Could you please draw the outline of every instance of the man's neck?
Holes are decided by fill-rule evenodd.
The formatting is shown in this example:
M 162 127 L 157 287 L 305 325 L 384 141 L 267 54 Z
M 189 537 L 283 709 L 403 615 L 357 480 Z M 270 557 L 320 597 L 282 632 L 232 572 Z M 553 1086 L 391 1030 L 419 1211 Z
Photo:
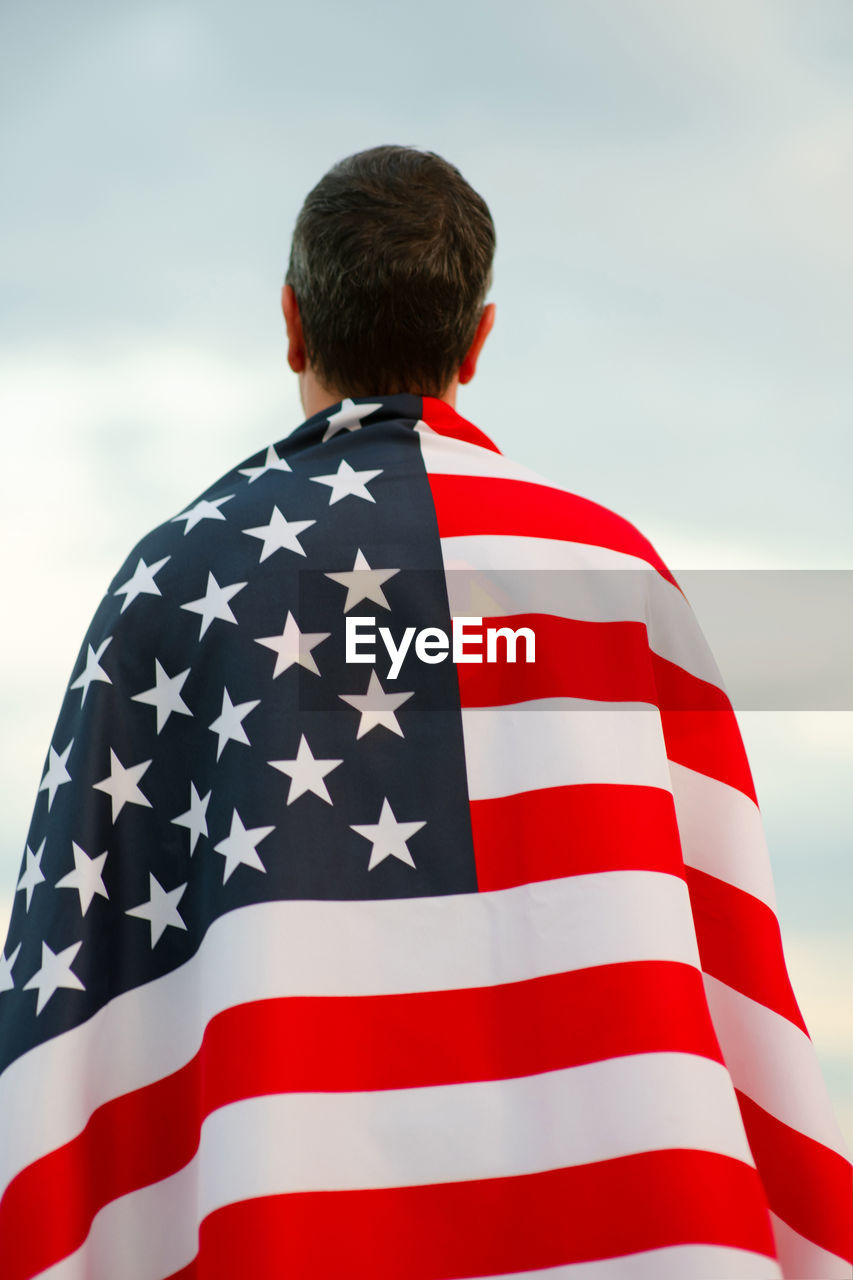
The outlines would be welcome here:
M 313 370 L 308 366 L 299 376 L 300 396 L 306 419 L 314 416 L 350 397 L 346 391 L 326 387 L 316 376 Z M 446 390 L 439 398 L 455 409 L 458 379 L 454 378 Z

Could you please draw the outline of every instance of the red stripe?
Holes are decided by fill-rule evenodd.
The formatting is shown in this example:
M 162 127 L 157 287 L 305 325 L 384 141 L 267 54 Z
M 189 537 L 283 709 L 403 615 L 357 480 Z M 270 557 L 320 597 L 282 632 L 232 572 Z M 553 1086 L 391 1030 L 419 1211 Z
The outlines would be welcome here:
M 482 642 L 476 646 L 472 639 L 479 634 L 473 626 L 465 630 L 473 642 L 466 642 L 466 651 L 483 659 L 478 663 L 459 663 L 457 669 L 462 707 L 495 706 L 548 697 L 574 697 L 607 701 L 657 701 L 645 626 L 639 622 L 587 622 L 545 614 L 521 614 L 483 620 Z M 496 637 L 496 661 L 487 662 L 486 629 L 506 628 L 513 630 L 523 627 L 533 631 L 535 639 L 535 661 L 527 662 L 528 650 L 523 636 L 515 646 L 516 661 L 507 661 L 509 650 L 504 638 Z
M 485 619 L 481 644 L 465 643 L 469 653 L 481 655 L 482 662 L 456 664 L 462 707 L 501 706 L 550 697 L 572 697 L 607 702 L 643 702 L 659 706 L 668 759 L 732 786 L 755 800 L 754 786 L 736 720 L 725 691 L 649 651 L 645 626 L 638 622 L 587 622 L 544 614 L 523 614 Z M 496 661 L 488 663 L 485 632 L 489 627 L 529 628 L 535 635 L 535 661 L 527 662 L 528 651 L 523 637 L 516 643 L 516 662 L 508 662 L 509 649 L 504 638 L 496 639 Z
M 640 1154 L 582 1166 L 508 1178 L 389 1189 L 283 1195 L 241 1202 L 216 1210 L 201 1224 L 199 1257 L 169 1280 L 232 1280 L 238 1276 L 298 1280 L 430 1280 L 511 1273 L 618 1256 L 661 1247 L 694 1243 L 740 1248 L 774 1256 L 768 1216 L 759 1180 L 753 1168 L 722 1155 L 681 1150 Z
M 710 975 L 789 1020 L 807 1034 L 807 1030 L 791 986 L 784 958 L 779 922 L 771 908 L 749 893 L 698 869 L 687 867 L 686 873 L 702 967 Z
M 433 397 L 423 396 L 423 419 L 432 430 L 439 434 L 459 439 L 497 453 L 500 453 L 496 445 L 478 428 L 461 416 L 446 402 Z
M 680 667 L 652 653 L 654 676 L 668 758 L 674 762 L 735 787 L 757 803 L 755 788 L 736 718 L 725 693 L 712 685 L 689 676 Z
M 498 798 L 472 801 L 470 807 L 479 890 L 499 889 L 572 875 L 619 870 L 645 870 L 663 872 L 683 877 L 684 870 L 673 800 L 670 792 L 647 786 L 580 784 L 526 792 Z
M 633 1053 L 687 1052 L 722 1061 L 707 1009 L 699 970 L 671 962 L 638 962 L 598 967 L 499 986 L 455 991 L 355 997 L 289 998 L 256 1002 L 224 1011 L 209 1022 L 199 1054 L 183 1068 L 163 1080 L 109 1102 L 94 1112 L 81 1136 L 27 1168 L 12 1181 L 0 1206 L 0 1274 L 6 1280 L 25 1280 L 82 1245 L 94 1214 L 109 1201 L 175 1173 L 196 1154 L 202 1120 L 214 1110 L 243 1098 L 275 1093 L 389 1089 L 517 1077 Z
M 630 523 L 605 507 L 576 495 L 544 485 L 514 479 L 436 474 L 428 474 L 441 538 L 470 535 L 511 535 L 517 537 L 535 537 L 600 546 L 644 559 L 676 586 L 675 580 L 649 541 Z
M 538 613 L 485 618 L 480 632 L 473 626 L 466 629 L 466 652 L 482 661 L 456 664 L 463 707 L 505 705 L 546 697 L 576 697 L 604 701 L 639 701 L 655 704 L 663 711 L 732 713 L 726 692 L 650 651 L 645 624 L 637 621 L 592 622 Z M 529 660 L 529 645 L 521 636 L 512 650 L 504 637 L 495 637 L 495 661 L 488 661 L 487 630 L 504 628 L 514 631 L 524 627 L 534 632 L 534 661 Z M 516 661 L 508 660 L 512 651 Z
M 734 711 L 661 711 L 661 718 L 667 757 L 671 761 L 733 787 L 757 804 L 755 788 Z
M 853 1263 L 853 1174 L 850 1163 L 839 1154 L 782 1123 L 738 1090 L 737 1095 L 750 1146 L 765 1189 L 770 1209 L 797 1232 L 823 1249 Z

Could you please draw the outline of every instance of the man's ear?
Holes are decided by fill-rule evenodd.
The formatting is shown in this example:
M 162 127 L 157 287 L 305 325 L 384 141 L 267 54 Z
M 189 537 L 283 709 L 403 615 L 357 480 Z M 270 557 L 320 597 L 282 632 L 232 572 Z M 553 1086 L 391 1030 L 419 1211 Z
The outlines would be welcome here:
M 306 364 L 306 354 L 300 314 L 297 300 L 294 292 L 290 284 L 285 284 L 282 289 L 281 302 L 285 321 L 288 340 L 287 360 L 292 371 L 298 374 L 304 371 Z
M 473 341 L 459 369 L 458 380 L 459 384 L 467 384 L 474 376 L 481 351 L 494 323 L 496 311 L 495 303 L 490 303 L 485 306 L 479 321 Z

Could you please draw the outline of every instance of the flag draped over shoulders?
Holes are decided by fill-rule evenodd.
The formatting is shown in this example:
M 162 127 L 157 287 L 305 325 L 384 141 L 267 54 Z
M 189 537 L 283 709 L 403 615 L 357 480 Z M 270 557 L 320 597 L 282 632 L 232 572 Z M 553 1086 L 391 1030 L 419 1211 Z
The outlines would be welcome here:
M 341 403 L 230 473 L 140 542 L 112 583 L 81 646 L 45 764 L 0 967 L 0 1269 L 3 1280 L 222 1280 L 234 1276 L 380 1280 L 544 1276 L 576 1280 L 770 1280 L 851 1275 L 850 1168 L 785 966 L 759 812 L 735 718 L 687 600 L 651 545 L 625 520 L 507 461 L 484 435 L 439 400 L 404 395 Z

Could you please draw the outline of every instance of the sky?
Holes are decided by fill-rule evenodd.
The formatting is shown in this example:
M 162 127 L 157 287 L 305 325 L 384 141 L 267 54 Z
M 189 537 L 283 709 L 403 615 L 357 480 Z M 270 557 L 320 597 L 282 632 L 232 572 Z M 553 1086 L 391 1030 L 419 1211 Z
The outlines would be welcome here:
M 853 10 L 845 0 L 721 0 L 710 6 L 675 0 L 459 0 L 417 4 L 192 0 L 6 4 L 0 10 L 0 282 L 0 428 L 4 459 L 0 546 L 5 621 L 0 648 L 0 935 L 5 931 L 27 827 L 55 717 L 86 626 L 107 584 L 141 534 L 188 503 L 225 471 L 301 421 L 295 380 L 287 369 L 278 297 L 295 216 L 308 189 L 342 155 L 387 141 L 427 147 L 450 158 L 488 201 L 499 232 L 493 292 L 498 322 L 459 408 L 516 460 L 628 517 L 649 537 L 688 590 L 733 692 L 765 819 L 789 967 L 847 1139 L 853 1143 L 853 800 L 853 701 L 845 645 L 850 619 L 853 362 Z

